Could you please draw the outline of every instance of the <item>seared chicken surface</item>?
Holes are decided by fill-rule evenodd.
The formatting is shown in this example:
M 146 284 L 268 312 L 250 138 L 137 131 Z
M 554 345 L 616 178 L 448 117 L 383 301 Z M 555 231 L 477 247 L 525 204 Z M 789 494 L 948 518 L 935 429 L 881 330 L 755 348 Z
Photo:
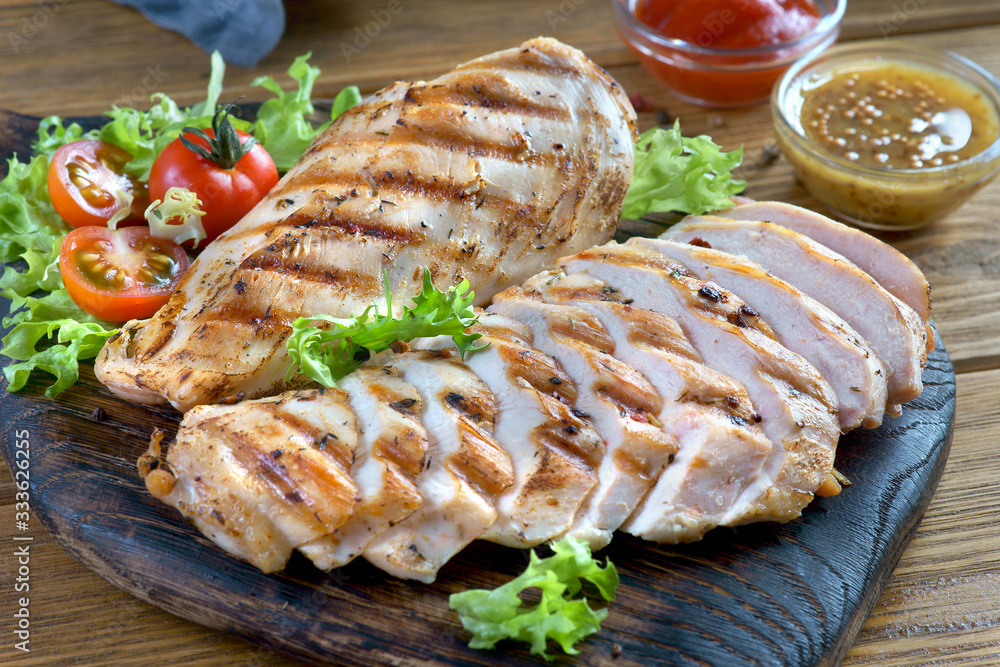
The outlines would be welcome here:
M 773 274 L 825 305 L 861 334 L 884 365 L 887 383 L 889 408 L 911 400 L 920 394 L 922 370 L 927 358 L 927 330 L 925 324 L 913 309 L 891 294 L 871 276 L 841 255 L 803 235 L 776 224 L 758 221 L 735 221 L 709 216 L 687 218 L 661 236 L 686 243 L 697 236 L 713 248 L 745 257 L 764 266 Z
M 424 339 L 378 356 L 328 390 L 309 390 L 189 411 L 165 457 L 155 441 L 141 468 L 151 493 L 176 508 L 221 547 L 269 572 L 280 568 L 296 548 L 325 570 L 360 556 L 395 576 L 429 582 L 458 551 L 475 538 L 523 548 L 571 534 L 601 548 L 617 529 L 664 544 L 697 540 L 714 527 L 795 519 L 813 497 L 838 492 L 832 471 L 839 432 L 880 421 L 885 405 L 920 393 L 919 372 L 926 356 L 923 319 L 858 266 L 802 234 L 771 224 L 702 217 L 688 219 L 663 239 L 610 243 L 560 259 L 559 269 L 544 271 L 497 295 L 474 329 L 490 346 L 461 360 L 450 338 Z M 840 276 L 862 305 L 848 309 L 836 287 Z M 795 217 L 796 210 L 758 208 Z
M 323 314 L 348 318 L 382 297 L 384 275 L 398 309 L 418 293 L 425 266 L 439 286 L 468 279 L 481 303 L 497 292 L 551 265 L 556 258 L 606 241 L 612 235 L 632 173 L 635 114 L 623 90 L 579 51 L 542 37 L 464 64 L 431 82 L 395 83 L 346 112 L 321 134 L 300 161 L 246 217 L 202 251 L 167 304 L 148 321 L 133 321 L 100 352 L 95 368 L 98 378 L 120 397 L 142 403 L 169 402 L 183 412 L 197 405 L 273 394 L 288 387 L 285 378 L 290 362 L 284 343 L 296 317 Z

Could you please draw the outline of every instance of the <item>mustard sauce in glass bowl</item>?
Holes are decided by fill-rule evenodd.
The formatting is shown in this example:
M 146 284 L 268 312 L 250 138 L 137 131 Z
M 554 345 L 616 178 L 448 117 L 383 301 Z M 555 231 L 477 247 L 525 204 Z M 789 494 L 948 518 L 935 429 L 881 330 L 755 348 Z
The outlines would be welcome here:
M 960 206 L 1000 171 L 1000 81 L 971 61 L 950 52 L 901 44 L 837 45 L 814 60 L 793 65 L 771 94 L 777 143 L 807 189 L 839 218 L 873 229 L 902 230 L 923 227 Z

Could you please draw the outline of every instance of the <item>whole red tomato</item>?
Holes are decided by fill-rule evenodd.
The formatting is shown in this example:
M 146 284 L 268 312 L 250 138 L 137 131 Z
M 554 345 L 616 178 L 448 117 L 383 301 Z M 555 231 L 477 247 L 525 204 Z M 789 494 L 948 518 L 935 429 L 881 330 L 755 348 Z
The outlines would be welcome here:
M 206 244 L 238 222 L 278 182 L 278 172 L 272 159 L 263 147 L 247 134 L 234 128 L 228 120 L 228 108 L 221 108 L 212 123 L 213 129 L 199 130 L 186 128 L 180 137 L 169 144 L 156 159 L 151 169 L 149 181 L 149 192 L 151 199 L 163 199 L 170 187 L 182 187 L 195 192 L 202 203 L 202 209 L 205 213 L 201 220 L 207 236 L 201 245 Z

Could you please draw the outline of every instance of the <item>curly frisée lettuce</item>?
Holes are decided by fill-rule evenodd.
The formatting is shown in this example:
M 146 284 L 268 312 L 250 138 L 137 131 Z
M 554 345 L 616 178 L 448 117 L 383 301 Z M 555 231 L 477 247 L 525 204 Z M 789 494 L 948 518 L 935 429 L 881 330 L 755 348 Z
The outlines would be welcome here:
M 299 318 L 293 323 L 292 332 L 286 343 L 293 365 L 288 374 L 298 371 L 326 387 L 333 387 L 339 379 L 350 373 L 373 354 L 386 350 L 394 342 L 441 335 L 450 335 L 462 356 L 486 346 L 473 344 L 482 335 L 466 331 L 479 320 L 471 306 L 475 296 L 465 279 L 444 293 L 433 286 L 429 271 L 425 267 L 421 291 L 414 299 L 414 308 L 406 307 L 399 318 L 392 317 L 392 297 L 385 277 L 386 313 L 382 315 L 376 303 L 354 318 L 336 318 L 326 315 Z M 327 326 L 314 326 L 317 321 Z
M 681 136 L 679 121 L 670 129 L 654 128 L 643 133 L 636 144 L 634 174 L 623 205 L 622 218 L 637 219 L 649 213 L 664 212 L 679 212 L 698 215 L 733 206 L 730 197 L 744 191 L 746 181 L 732 178 L 731 173 L 742 161 L 742 148 L 726 153 L 706 135 L 689 138 Z
M 251 133 L 264 147 L 271 156 L 280 173 L 287 172 L 308 147 L 316 135 L 324 129 L 343 112 L 361 102 L 360 90 L 355 86 L 347 86 L 335 97 L 330 120 L 315 128 L 307 118 L 315 112 L 311 100 L 311 90 L 320 73 L 319 69 L 308 64 L 311 52 L 297 57 L 287 72 L 297 83 L 297 89 L 285 92 L 272 77 L 264 76 L 255 79 L 251 84 L 262 87 L 278 96 L 262 103 Z
M 70 298 L 63 286 L 56 264 L 61 242 L 69 228 L 55 213 L 47 194 L 48 158 L 38 155 L 26 164 L 10 159 L 8 176 L 0 182 L 0 255 L 5 263 L 18 259 L 23 259 L 25 267 L 21 272 L 7 264 L 0 279 L 0 294 L 11 301 L 9 316 L 3 319 L 3 327 L 10 330 L 3 339 L 0 353 L 18 363 L 8 364 L 4 369 L 9 391 L 21 390 L 34 368 L 46 371 L 55 377 L 55 381 L 46 391 L 46 395 L 53 397 L 76 382 L 79 373 L 78 360 L 95 357 L 104 342 L 117 329 L 96 320 L 82 311 Z M 57 342 L 40 350 L 36 347 L 42 339 L 54 337 Z
M 605 600 L 612 601 L 619 579 L 616 569 L 609 560 L 602 568 L 593 557 L 586 543 L 573 538 L 564 538 L 552 545 L 553 556 L 540 559 L 532 549 L 528 567 L 521 575 L 493 590 L 475 589 L 451 595 L 449 601 L 450 608 L 458 612 L 464 628 L 474 634 L 469 646 L 478 649 L 491 649 L 502 639 L 512 639 L 531 644 L 531 653 L 543 656 L 547 660 L 553 659 L 546 651 L 548 639 L 555 640 L 566 654 L 580 653 L 573 645 L 600 629 L 600 623 L 608 614 L 607 609 L 592 609 L 585 598 L 574 597 L 582 590 L 581 580 L 591 581 Z M 529 589 L 540 590 L 540 600 L 536 605 L 526 608 L 519 594 Z
M 7 331 L 0 354 L 16 362 L 4 367 L 8 392 L 22 389 L 33 369 L 44 370 L 56 378 L 45 394 L 53 397 L 77 381 L 79 374 L 78 360 L 96 357 L 105 340 L 118 330 L 112 325 L 95 319 L 76 306 L 64 288 L 58 267 L 60 245 L 70 228 L 55 212 L 46 186 L 51 156 L 64 144 L 86 139 L 101 139 L 127 151 L 132 157 L 123 170 L 145 182 L 156 156 L 187 127 L 209 128 L 222 92 L 225 63 L 217 53 L 211 57 L 211 72 L 205 100 L 184 109 L 163 93 L 152 94 L 149 110 L 116 106 L 105 114 L 109 120 L 99 129 L 87 130 L 54 115 L 41 120 L 31 159 L 23 163 L 16 155 L 8 161 L 8 174 L 0 182 L 0 260 L 5 264 L 0 281 L 0 296 L 10 300 L 10 309 L 2 324 Z M 314 128 L 306 117 L 314 112 L 309 97 L 319 69 L 308 66 L 308 54 L 297 59 L 289 71 L 299 88 L 287 93 L 272 80 L 262 79 L 255 83 L 278 96 L 262 104 L 257 124 L 233 118 L 235 127 L 267 135 L 258 139 L 268 151 L 281 156 L 286 170 L 300 156 L 314 136 L 331 121 Z M 170 236 L 192 229 L 197 236 L 197 213 L 181 200 L 166 203 L 148 213 Z M 357 88 L 351 86 L 336 97 L 331 120 L 361 100 Z M 161 224 L 179 219 L 186 224 Z

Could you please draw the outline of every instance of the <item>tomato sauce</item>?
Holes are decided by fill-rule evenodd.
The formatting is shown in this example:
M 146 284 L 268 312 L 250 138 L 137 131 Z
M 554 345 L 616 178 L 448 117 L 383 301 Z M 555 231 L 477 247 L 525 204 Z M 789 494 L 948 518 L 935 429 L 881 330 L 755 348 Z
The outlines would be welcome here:
M 793 40 L 811 31 L 819 21 L 819 12 L 813 0 L 645 0 L 636 6 L 636 17 L 665 37 L 679 39 L 703 47 L 727 49 L 740 49 L 779 44 Z
M 643 65 L 681 97 L 696 103 L 714 106 L 737 106 L 759 102 L 767 98 L 774 83 L 793 61 L 824 42 L 832 42 L 837 32 L 822 35 L 814 34 L 824 14 L 814 0 L 639 0 L 634 7 L 634 17 L 649 30 L 663 37 L 681 40 L 692 47 L 677 47 L 647 42 L 636 51 Z

